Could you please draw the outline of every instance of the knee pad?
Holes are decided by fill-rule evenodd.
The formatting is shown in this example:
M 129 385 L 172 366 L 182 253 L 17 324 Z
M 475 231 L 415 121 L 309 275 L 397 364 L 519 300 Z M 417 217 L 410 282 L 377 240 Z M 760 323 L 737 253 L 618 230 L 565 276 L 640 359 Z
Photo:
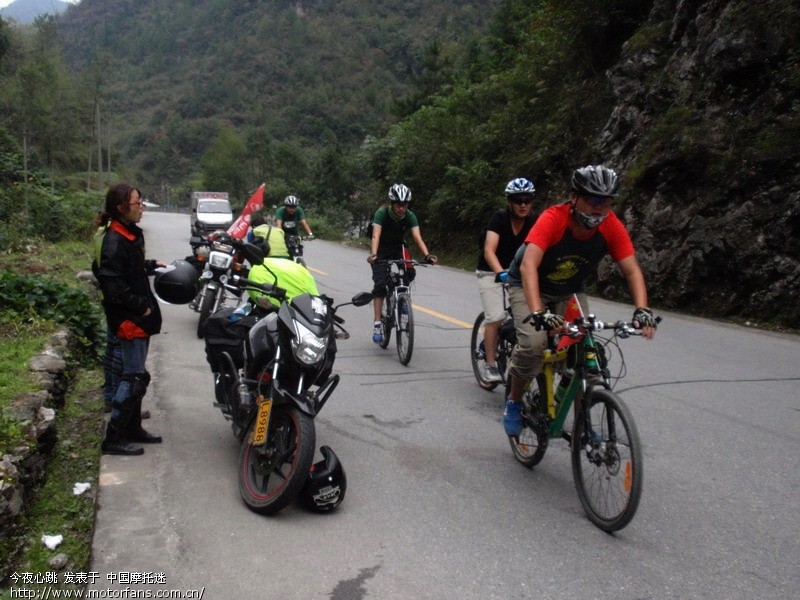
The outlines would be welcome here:
M 129 382 L 130 386 L 129 397 L 135 400 L 143 399 L 150 381 L 150 375 L 147 371 L 142 373 L 128 374 L 123 376 L 123 380 Z

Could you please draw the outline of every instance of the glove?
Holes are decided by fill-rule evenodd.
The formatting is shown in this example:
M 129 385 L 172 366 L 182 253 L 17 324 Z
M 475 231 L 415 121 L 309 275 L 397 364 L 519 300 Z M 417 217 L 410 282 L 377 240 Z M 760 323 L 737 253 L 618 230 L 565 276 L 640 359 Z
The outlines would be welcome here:
M 429 264 L 434 265 L 438 262 L 438 259 L 435 255 L 429 254 L 425 257 L 425 262 Z
M 548 309 L 543 311 L 536 311 L 531 314 L 531 319 L 537 331 L 543 330 L 550 331 L 555 330 L 564 325 L 565 321 L 561 315 L 551 313 Z
M 313 240 L 315 239 L 315 235 L 312 233 L 305 238 L 308 240 Z
M 499 273 L 498 273 L 496 277 L 496 281 L 500 283 L 507 283 L 508 279 L 508 273 L 507 271 L 503 271 Z
M 640 328 L 648 327 L 653 328 L 657 328 L 657 322 L 654 317 L 651 309 L 644 307 L 637 307 L 633 314 L 632 321 Z

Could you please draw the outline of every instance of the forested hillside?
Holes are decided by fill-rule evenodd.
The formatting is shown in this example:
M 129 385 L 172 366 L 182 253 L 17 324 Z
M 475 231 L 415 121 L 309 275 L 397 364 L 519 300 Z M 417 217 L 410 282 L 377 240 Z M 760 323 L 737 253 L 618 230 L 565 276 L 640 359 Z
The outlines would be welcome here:
M 113 169 L 141 184 L 149 194 L 180 196 L 193 185 L 221 187 L 241 199 L 262 180 L 267 182 L 268 202 L 295 192 L 316 218 L 344 230 L 365 219 L 395 180 L 409 184 L 431 247 L 474 255 L 476 234 L 494 208 L 502 204 L 502 185 L 514 175 L 534 179 L 542 206 L 566 199 L 568 175 L 578 165 L 603 162 L 622 175 L 622 193 L 614 206 L 628 224 L 648 279 L 653 306 L 798 328 L 800 286 L 800 148 L 795 142 L 800 131 L 800 8 L 795 0 L 498 0 L 494 2 L 367 1 L 249 2 L 166 0 L 84 0 L 57 24 L 68 67 L 100 101 L 102 127 L 110 126 Z M 602 267 L 597 291 L 624 300 L 627 292 L 611 264 Z
M 226 187 L 239 198 L 261 181 L 267 180 L 276 199 L 288 188 L 308 197 L 319 198 L 321 193 L 312 174 L 329 168 L 319 162 L 339 162 L 341 156 L 358 147 L 368 134 L 380 135 L 391 120 L 396 101 L 407 97 L 426 66 L 444 70 L 450 46 L 465 42 L 483 27 L 497 0 L 445 0 L 433 3 L 422 0 L 362 0 L 291 2 L 276 0 L 253 2 L 166 0 L 84 0 L 60 23 L 65 50 L 78 69 L 92 71 L 105 111 L 112 116 L 116 151 L 123 162 L 134 168 L 143 185 L 182 185 L 199 176 L 202 158 L 222 132 L 222 153 L 239 156 L 249 164 L 247 172 L 224 176 Z M 358 177 L 351 168 L 346 179 Z

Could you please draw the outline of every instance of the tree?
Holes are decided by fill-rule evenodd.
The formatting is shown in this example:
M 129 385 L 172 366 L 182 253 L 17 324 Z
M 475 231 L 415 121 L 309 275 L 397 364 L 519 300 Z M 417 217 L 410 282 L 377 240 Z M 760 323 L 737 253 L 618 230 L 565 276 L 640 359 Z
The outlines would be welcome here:
M 234 198 L 243 199 L 247 192 L 248 170 L 248 154 L 244 140 L 235 128 L 225 126 L 220 132 L 216 140 L 204 155 L 201 162 L 203 186 L 207 189 L 229 192 Z

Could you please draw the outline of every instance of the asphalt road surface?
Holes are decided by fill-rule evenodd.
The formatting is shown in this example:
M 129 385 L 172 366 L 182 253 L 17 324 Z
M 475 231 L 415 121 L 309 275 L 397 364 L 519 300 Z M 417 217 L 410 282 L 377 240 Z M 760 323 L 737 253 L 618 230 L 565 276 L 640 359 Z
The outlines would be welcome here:
M 384 351 L 371 342 L 372 306 L 341 310 L 353 338 L 340 342 L 335 369 L 343 380 L 316 420 L 317 445 L 329 444 L 342 460 L 349 481 L 345 500 L 335 513 L 320 516 L 293 505 L 272 518 L 250 512 L 239 497 L 237 479 L 238 445 L 221 413 L 212 406 L 213 390 L 203 342 L 196 337 L 197 314 L 185 306 L 163 305 L 164 331 L 153 339 L 147 367 L 154 376 L 144 404 L 154 414 L 145 426 L 165 439 L 140 457 L 103 456 L 92 570 L 98 577 L 90 589 L 207 598 L 335 600 L 451 598 L 468 599 L 779 599 L 800 597 L 800 511 L 797 458 L 800 453 L 800 339 L 656 310 L 664 319 L 654 341 L 637 338 L 622 341 L 626 374 L 615 386 L 635 416 L 644 449 L 644 493 L 632 524 L 612 536 L 599 530 L 585 517 L 575 491 L 567 442 L 554 441 L 542 463 L 530 471 L 514 461 L 501 425 L 502 394 L 480 390 L 473 379 L 468 350 L 471 325 L 480 309 L 475 274 L 439 266 L 419 269 L 414 291 L 416 338 L 413 360 L 407 368 L 399 364 L 393 343 Z M 322 291 L 341 303 L 372 285 L 365 252 L 322 240 L 306 243 L 306 259 Z M 188 216 L 148 212 L 143 219 L 148 257 L 170 261 L 190 254 Z M 591 311 L 606 320 L 629 319 L 633 307 L 593 299 Z M 617 353 L 612 358 L 612 372 L 623 364 Z

